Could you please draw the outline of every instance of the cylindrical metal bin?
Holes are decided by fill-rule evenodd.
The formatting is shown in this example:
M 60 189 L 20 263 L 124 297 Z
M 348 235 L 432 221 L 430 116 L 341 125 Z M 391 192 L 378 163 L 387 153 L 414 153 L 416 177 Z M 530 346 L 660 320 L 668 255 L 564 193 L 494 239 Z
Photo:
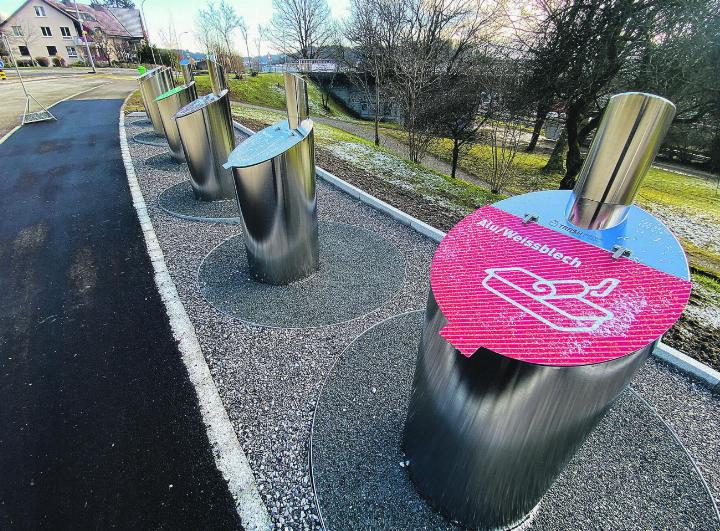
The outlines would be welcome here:
M 178 111 L 175 116 L 176 122 L 184 153 L 191 175 L 191 184 L 196 198 L 205 201 L 232 199 L 235 195 L 232 172 L 222 166 L 235 146 L 235 138 L 231 115 L 228 91 L 226 90 L 219 95 L 212 93 L 195 100 Z
M 307 116 L 307 105 L 302 113 L 288 111 L 296 126 L 292 126 L 286 121 L 275 124 L 253 135 L 234 150 L 225 166 L 233 171 L 238 203 L 243 219 L 244 237 L 250 271 L 256 279 L 262 282 L 281 285 L 302 279 L 316 272 L 319 266 L 319 249 L 317 215 L 313 122 Z M 305 82 L 297 76 L 286 75 L 286 92 L 290 101 L 307 99 Z
M 567 221 L 566 212 L 584 186 L 603 186 L 598 180 L 623 178 L 612 172 L 593 172 L 594 183 L 585 183 L 573 193 L 566 191 L 537 192 L 507 199 L 469 215 L 448 233 L 435 254 L 431 270 L 431 288 L 402 444 L 409 462 L 409 473 L 416 488 L 434 507 L 465 526 L 478 529 L 509 529 L 528 519 L 552 483 L 641 366 L 661 336 L 678 318 L 690 295 L 689 273 L 684 252 L 672 234 L 656 218 L 636 207 L 628 205 L 620 222 L 604 229 L 580 228 Z M 624 139 L 614 139 L 625 157 L 635 160 L 656 148 L 655 142 L 641 142 L 633 134 L 645 134 L 641 126 L 626 130 Z M 602 123 L 615 120 L 615 109 L 627 109 L 626 104 L 609 108 Z M 642 123 L 644 106 L 639 105 L 631 121 Z M 641 179 L 645 172 L 634 172 L 630 180 Z M 619 95 L 620 103 L 637 95 Z M 636 191 L 638 182 L 627 182 L 627 186 Z
M 153 127 L 155 133 L 160 136 L 164 135 L 164 130 L 162 121 L 156 101 L 157 97 L 166 92 L 175 86 L 174 80 L 172 76 L 172 71 L 166 67 L 157 67 L 147 72 L 138 78 L 141 94 L 146 111 L 152 123 Z
M 185 159 L 182 143 L 174 116 L 181 109 L 197 98 L 195 83 L 193 80 L 188 84 L 174 88 L 156 98 L 157 105 L 160 113 L 165 134 L 173 157 L 180 161 L 184 161 Z

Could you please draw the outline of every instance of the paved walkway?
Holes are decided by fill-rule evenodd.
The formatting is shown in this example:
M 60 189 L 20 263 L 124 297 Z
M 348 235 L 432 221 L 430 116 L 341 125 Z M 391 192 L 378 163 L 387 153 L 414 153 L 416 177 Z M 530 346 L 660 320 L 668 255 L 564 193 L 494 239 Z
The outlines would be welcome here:
M 89 100 L 70 100 L 52 108 L 59 121 L 25 125 L 0 146 L 0 301 L 0 529 L 236 529 L 240 526 L 228 488 L 215 466 L 195 396 L 175 344 L 155 284 L 120 155 L 117 123 L 122 99 L 135 85 L 120 82 Z

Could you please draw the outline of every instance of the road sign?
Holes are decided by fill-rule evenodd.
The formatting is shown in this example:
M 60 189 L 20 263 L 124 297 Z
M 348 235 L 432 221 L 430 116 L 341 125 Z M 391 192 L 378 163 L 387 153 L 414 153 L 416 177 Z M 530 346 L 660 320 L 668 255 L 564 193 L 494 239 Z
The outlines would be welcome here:
M 5 66 L 3 61 L 1 59 L 0 61 L 0 70 L 5 68 L 3 67 Z
M 486 206 L 469 215 L 449 232 L 438 248 L 432 262 L 431 283 L 434 296 L 448 323 L 439 334 L 469 358 L 482 347 L 511 358 L 534 363 L 565 366 L 597 363 L 624 356 L 653 342 L 675 323 L 688 301 L 692 283 L 686 280 L 625 257 L 613 259 L 613 253 L 537 223 L 524 223 L 523 219 L 493 206 Z

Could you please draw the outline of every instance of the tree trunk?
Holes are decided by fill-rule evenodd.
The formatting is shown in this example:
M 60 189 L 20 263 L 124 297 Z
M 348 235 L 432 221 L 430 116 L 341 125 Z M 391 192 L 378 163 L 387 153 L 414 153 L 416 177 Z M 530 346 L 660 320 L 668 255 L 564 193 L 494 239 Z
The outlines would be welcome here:
M 577 107 L 571 106 L 568 110 L 566 122 L 566 126 L 568 149 L 566 167 L 566 172 L 560 184 L 560 189 L 570 189 L 574 188 L 577 174 L 579 173 L 582 163 L 582 159 L 580 151 L 579 125 L 580 119 L 580 114 Z
M 533 152 L 539 139 L 540 133 L 545 120 L 549 111 L 549 107 L 543 102 L 538 103 L 536 118 L 532 135 L 531 139 L 525 151 L 528 152 Z
M 458 163 L 459 155 L 459 148 L 460 148 L 458 139 L 454 139 L 453 142 L 452 156 L 451 165 L 451 177 L 454 178 L 456 177 L 456 171 Z
M 558 173 L 564 171 L 564 159 L 567 142 L 567 138 L 566 131 L 563 129 L 560 137 L 556 142 L 552 152 L 548 161 L 541 171 L 548 174 L 553 173 Z

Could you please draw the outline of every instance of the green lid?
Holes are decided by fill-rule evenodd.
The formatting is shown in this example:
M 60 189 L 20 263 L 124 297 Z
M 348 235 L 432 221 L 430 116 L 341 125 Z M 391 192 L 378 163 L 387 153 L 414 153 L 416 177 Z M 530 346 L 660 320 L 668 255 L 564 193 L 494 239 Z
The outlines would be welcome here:
M 189 85 L 183 85 L 176 87 L 162 94 L 155 98 L 155 101 L 160 101 L 164 99 L 180 92 L 188 88 Z

